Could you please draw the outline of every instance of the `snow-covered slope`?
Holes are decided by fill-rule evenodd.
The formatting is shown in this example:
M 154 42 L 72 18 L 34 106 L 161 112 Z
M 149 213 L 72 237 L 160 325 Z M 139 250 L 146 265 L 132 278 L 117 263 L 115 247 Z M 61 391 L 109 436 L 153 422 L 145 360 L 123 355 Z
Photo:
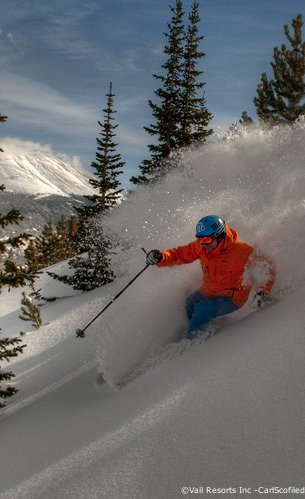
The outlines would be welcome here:
M 84 172 L 68 164 L 53 156 L 48 156 L 40 154 L 34 154 L 27 157 L 8 157 L 0 160 L 0 177 L 7 190 L 18 194 L 22 194 L 40 196 L 48 196 L 53 195 L 68 196 L 72 194 L 77 195 L 91 195 L 94 190 L 89 183 L 90 176 Z
M 67 298 L 46 305 L 41 309 L 46 325 L 24 337 L 27 347 L 17 363 L 13 363 L 10 367 L 16 375 L 16 385 L 20 390 L 0 413 L 1 441 L 1 499 L 48 499 L 85 498 L 114 499 L 120 498 L 158 499 L 162 497 L 173 499 L 181 496 L 182 487 L 203 489 L 202 497 L 209 497 L 206 487 L 236 490 L 235 497 L 239 497 L 239 487 L 251 488 L 253 498 L 261 498 L 261 487 L 303 487 L 304 465 L 304 419 L 305 403 L 303 392 L 305 343 L 304 338 L 304 289 L 271 307 L 248 316 L 206 342 L 197 344 L 178 356 L 179 348 L 172 347 L 172 360 L 158 365 L 119 390 L 95 384 L 99 362 L 99 346 L 113 315 L 120 315 L 122 334 L 124 330 L 124 316 L 119 312 L 127 299 L 124 294 L 106 317 L 94 324 L 84 339 L 75 339 L 75 330 L 94 316 L 123 283 L 117 283 L 108 290 L 100 289 L 89 294 Z M 12 304 L 16 291 L 12 297 L 4 296 L 8 314 L 0 324 L 7 333 L 10 323 L 15 332 L 23 327 Z M 132 347 L 137 351 L 137 335 L 140 321 L 137 317 L 134 324 L 135 339 Z M 125 361 L 117 343 L 118 354 L 115 360 L 117 364 Z M 229 491 L 215 497 L 231 497 Z M 112 340 L 120 342 L 119 331 Z M 48 280 L 44 278 L 45 291 L 49 286 Z M 266 497 L 285 497 L 271 493 Z
M 167 176 L 162 185 L 138 190 L 109 216 L 109 225 L 127 243 L 124 250 L 116 255 L 116 265 L 125 273 L 111 284 L 86 294 L 80 294 L 43 274 L 38 284 L 44 296 L 62 297 L 42 306 L 43 327 L 36 331 L 18 319 L 21 289 L 0 295 L 0 325 L 3 334 L 12 336 L 27 328 L 25 353 L 7 367 L 16 374 L 15 383 L 20 390 L 0 413 L 1 482 L 0 499 L 64 499 L 69 498 L 104 499 L 173 499 L 194 494 L 198 497 L 245 497 L 240 488 L 247 489 L 253 499 L 294 496 L 304 485 L 304 367 L 305 345 L 304 313 L 305 175 L 303 156 L 305 128 L 303 121 L 295 127 L 264 132 L 258 130 L 181 155 L 182 169 Z M 217 324 L 224 329 L 208 341 L 195 343 L 182 351 L 181 343 L 167 345 L 178 339 L 186 325 L 183 306 L 186 295 L 200 285 L 200 270 L 196 264 L 170 269 L 149 268 L 88 329 L 86 339 L 75 338 L 75 330 L 86 325 L 146 264 L 142 247 L 164 249 L 193 240 L 196 222 L 206 213 L 218 213 L 248 241 L 271 254 L 278 268 L 274 292 L 292 284 L 288 296 L 269 307 L 253 313 L 248 306 Z M 143 373 L 121 389 L 111 386 L 137 367 Z M 110 384 L 98 385 L 96 379 L 102 370 Z M 144 373 L 141 367 L 148 356 L 153 367 Z M 66 263 L 56 265 L 56 273 L 66 273 Z

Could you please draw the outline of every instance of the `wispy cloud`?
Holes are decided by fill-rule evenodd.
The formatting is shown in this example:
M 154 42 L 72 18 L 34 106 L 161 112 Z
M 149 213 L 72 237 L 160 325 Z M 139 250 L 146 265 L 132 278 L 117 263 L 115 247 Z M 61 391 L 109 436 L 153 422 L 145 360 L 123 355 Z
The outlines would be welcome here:
M 133 50 L 129 50 L 125 55 L 124 64 L 124 70 L 129 70 L 134 72 L 138 72 L 143 71 L 143 64 L 141 67 L 138 54 Z
M 86 14 L 83 9 L 70 9 L 67 11 L 63 11 L 59 13 L 55 13 L 50 16 L 46 28 L 42 34 L 44 41 L 54 49 L 68 55 L 70 57 L 77 59 L 81 59 L 91 57 L 96 57 L 98 50 L 92 41 L 86 40 L 83 33 L 83 25 L 85 20 Z
M 1 148 L 5 151 L 1 155 L 0 159 L 10 157 L 26 157 L 30 155 L 37 154 L 50 155 L 55 156 L 67 163 L 82 170 L 81 159 L 77 156 L 71 156 L 53 150 L 50 144 L 43 144 L 35 142 L 22 140 L 18 138 L 10 137 L 5 137 L 0 140 L 1 144 Z
M 1 96 L 1 109 L 7 113 L 6 109 L 10 110 L 10 119 L 12 119 L 12 113 L 14 113 L 14 119 L 17 119 L 19 124 L 36 123 L 36 125 L 43 122 L 47 122 L 48 127 L 53 127 L 58 130 L 58 127 L 73 127 L 73 129 L 77 129 L 78 124 L 82 123 L 82 127 L 89 126 L 99 118 L 96 113 L 89 108 L 81 105 L 62 95 L 46 85 L 9 73 L 3 73 L 1 76 L 1 85 L 2 89 Z
M 150 49 L 150 52 L 158 57 L 164 57 L 164 45 L 166 44 L 158 44 Z
M 8 137 L 4 137 L 6 138 L 1 138 L 1 146 L 5 152 L 1 156 L 0 160 L 5 157 L 27 156 L 31 154 L 44 154 L 46 155 L 53 154 L 50 144 L 43 145 L 39 143 L 35 143 L 30 141 L 25 141 L 18 138 Z

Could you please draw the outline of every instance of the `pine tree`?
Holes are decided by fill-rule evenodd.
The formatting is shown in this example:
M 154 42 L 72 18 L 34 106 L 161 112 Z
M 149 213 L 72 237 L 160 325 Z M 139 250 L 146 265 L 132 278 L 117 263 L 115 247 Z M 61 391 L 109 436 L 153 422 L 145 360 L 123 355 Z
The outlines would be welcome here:
M 30 235 L 23 233 L 14 237 L 4 237 L 1 234 L 0 241 L 0 294 L 2 286 L 6 285 L 14 287 L 22 286 L 26 285 L 27 281 L 33 281 L 33 276 L 29 274 L 23 267 L 17 265 L 11 260 L 7 258 L 5 260 L 4 256 L 8 251 L 10 249 L 19 248 L 23 245 L 25 241 L 29 239 Z M 14 224 L 20 225 L 18 224 L 23 218 L 18 210 L 13 209 L 3 217 L 0 212 L 0 226 L 4 229 L 8 226 Z M 7 117 L 0 114 L 0 123 L 4 123 L 7 119 Z M 5 191 L 5 187 L 2 183 L 0 186 L 0 192 Z M 0 147 L 0 152 L 4 151 Z
M 2 286 L 7 285 L 13 287 L 24 286 L 28 282 L 33 282 L 35 276 L 27 271 L 22 267 L 16 265 L 8 259 L 4 260 L 3 256 L 8 250 L 8 248 L 19 248 L 30 236 L 26 234 L 21 234 L 13 238 L 0 238 L 0 294 Z M 23 348 L 27 345 L 18 346 L 14 346 L 22 341 L 20 338 L 8 338 L 0 339 L 0 362 L 4 359 L 9 362 L 10 358 L 14 357 L 23 352 Z M 19 225 L 20 220 L 23 218 L 18 210 L 11 210 L 9 213 L 3 216 L 0 213 L 0 225 L 3 229 L 11 224 L 15 224 Z M 13 395 L 19 390 L 10 385 L 4 389 L 0 386 L 0 397 L 4 399 Z M 11 380 L 15 375 L 11 372 L 4 372 L 0 371 L 0 382 L 6 382 Z M 7 117 L 0 114 L 0 123 L 6 122 Z M 0 187 L 0 192 L 5 190 L 3 183 Z M 4 408 L 5 404 L 0 403 L 0 408 Z M 4 151 L 0 147 L 0 152 Z M 12 349 L 7 347 L 13 346 Z
M 169 33 L 164 33 L 168 40 L 168 45 L 165 44 L 164 53 L 168 55 L 168 61 L 161 67 L 167 71 L 166 76 L 161 76 L 153 75 L 157 80 L 161 80 L 163 86 L 154 92 L 161 101 L 159 106 L 149 99 L 149 105 L 152 110 L 152 114 L 158 123 L 143 128 L 152 136 L 158 136 L 158 144 L 152 144 L 148 146 L 151 153 L 151 160 L 144 160 L 140 166 L 141 174 L 137 177 L 132 177 L 131 182 L 135 184 L 150 182 L 148 181 L 165 168 L 166 164 L 166 160 L 169 156 L 172 150 L 179 146 L 179 128 L 181 89 L 181 75 L 183 70 L 184 40 L 184 26 L 182 21 L 184 14 L 181 0 L 176 0 L 176 8 L 170 7 L 173 16 L 171 21 L 168 25 Z
M 56 233 L 55 252 L 54 256 L 57 261 L 56 263 L 62 261 L 66 260 L 76 255 L 77 252 L 72 248 L 71 243 L 72 232 L 77 233 L 76 217 L 71 218 L 68 222 L 63 214 L 56 226 Z
M 67 228 L 68 226 L 68 235 L 70 242 L 76 236 L 78 229 L 78 224 L 77 217 L 74 215 L 72 215 L 68 221 Z
M 197 79 L 203 72 L 196 69 L 197 62 L 206 54 L 197 50 L 203 37 L 198 36 L 198 24 L 200 20 L 198 12 L 199 3 L 194 0 L 189 18 L 189 24 L 186 34 L 183 23 L 184 14 L 181 0 L 176 0 L 176 8 L 170 7 L 173 16 L 171 21 L 168 25 L 169 33 L 164 33 L 169 42 L 165 47 L 164 53 L 170 56 L 167 61 L 162 67 L 167 71 L 166 76 L 153 76 L 157 79 L 162 81 L 163 87 L 154 92 L 161 102 L 159 106 L 148 101 L 157 124 L 144 128 L 151 136 L 158 136 L 158 143 L 148 146 L 151 153 L 151 159 L 143 161 L 140 167 L 141 174 L 137 177 L 133 176 L 130 180 L 133 184 L 147 183 L 160 177 L 167 169 L 168 165 L 172 164 L 169 158 L 171 154 L 175 149 L 188 146 L 195 142 L 203 141 L 214 132 L 206 128 L 213 115 L 206 109 L 204 97 L 197 97 L 197 91 L 203 88 L 204 83 L 198 83 Z
M 212 129 L 207 130 L 206 128 L 212 118 L 212 114 L 206 109 L 204 96 L 201 98 L 197 97 L 197 91 L 203 88 L 205 84 L 201 82 L 197 83 L 197 79 L 204 72 L 196 70 L 197 61 L 206 55 L 202 52 L 198 52 L 198 48 L 203 36 L 198 36 L 198 24 L 200 20 L 198 11 L 199 5 L 195 0 L 189 15 L 189 23 L 186 36 L 186 44 L 184 54 L 184 69 L 182 82 L 180 132 L 180 139 L 178 143 L 179 147 L 185 147 L 190 145 L 195 142 L 205 141 L 207 137 L 213 133 Z
M 81 229 L 82 223 L 78 217 L 74 215 L 72 215 L 68 221 L 67 224 L 68 237 L 71 247 L 71 248 L 74 253 L 74 255 L 80 254 L 80 239 Z
M 254 126 L 255 126 L 255 123 L 251 117 L 249 116 L 248 115 L 246 111 L 244 111 L 243 113 L 242 111 L 242 116 L 240 120 L 239 121 L 240 124 L 245 127 Z
M 4 237 L 0 239 L 0 293 L 2 286 L 7 285 L 12 287 L 25 286 L 27 282 L 33 280 L 34 276 L 30 273 L 24 267 L 16 265 L 10 258 L 5 258 L 4 254 L 8 254 L 9 250 L 19 248 L 30 238 L 30 234 L 22 233 L 17 236 L 11 237 Z M 13 209 L 3 217 L 0 213 L 0 225 L 3 229 L 10 225 L 15 224 L 19 225 L 19 223 L 23 218 L 18 210 Z M 0 185 L 0 192 L 5 190 L 4 185 Z
M 97 138 L 98 149 L 96 155 L 96 159 L 91 166 L 96 170 L 94 174 L 98 179 L 90 179 L 90 184 L 100 192 L 92 196 L 84 196 L 93 204 L 77 207 L 78 219 L 71 226 L 71 233 L 70 238 L 73 247 L 79 255 L 69 261 L 69 267 L 75 270 L 73 274 L 60 276 L 55 273 L 49 273 L 52 277 L 72 286 L 75 290 L 88 291 L 113 281 L 115 276 L 111 266 L 110 256 L 112 247 L 112 242 L 110 236 L 105 236 L 102 226 L 103 218 L 109 209 L 113 208 L 121 198 L 122 189 L 118 189 L 120 183 L 118 176 L 124 172 L 119 169 L 124 167 L 125 163 L 121 161 L 121 155 L 116 153 L 116 148 L 118 144 L 114 142 L 115 132 L 118 125 L 113 125 L 113 114 L 117 111 L 113 110 L 114 93 L 112 95 L 112 83 L 110 83 L 110 91 L 107 95 L 107 108 L 103 110 L 105 114 L 104 123 L 98 122 L 102 129 L 100 134 L 102 138 Z
M 292 47 L 291 51 L 283 44 L 280 51 L 277 46 L 274 49 L 274 62 L 270 63 L 273 69 L 274 78 L 269 81 L 265 72 L 262 74 L 261 83 L 258 87 L 257 91 L 258 97 L 254 97 L 254 103 L 257 109 L 257 114 L 262 122 L 271 124 L 284 123 L 292 124 L 300 115 L 305 114 L 305 104 L 301 102 L 305 95 L 305 42 L 302 42 L 302 14 L 298 14 L 297 18 L 293 19 L 292 24 L 294 31 L 294 39 L 290 34 L 288 25 L 284 25 L 284 32 Z
M 39 262 L 39 253 L 35 243 L 35 239 L 30 239 L 29 243 L 25 249 L 24 251 L 24 255 L 26 262 L 29 271 L 35 273 L 41 268 Z
M 68 222 L 63 214 L 55 229 L 54 228 L 51 220 L 45 225 L 42 231 L 41 236 L 37 236 L 34 241 L 32 239 L 24 252 L 27 263 L 29 269 L 42 269 L 70 258 L 76 255 L 77 251 L 72 246 L 72 241 L 77 231 L 76 217 L 72 216 Z
M 38 256 L 39 268 L 45 268 L 50 266 L 58 262 L 54 255 L 56 248 L 56 236 L 51 219 L 50 219 L 43 229 L 40 236 L 35 238 L 35 245 L 38 252 Z
M 12 357 L 17 357 L 19 353 L 23 353 L 23 349 L 27 346 L 25 345 L 17 345 L 23 341 L 20 338 L 16 337 L 14 338 L 6 338 L 0 340 L 0 363 L 5 359 L 8 363 Z M 10 385 L 4 388 L 0 386 L 0 397 L 3 399 L 7 398 L 13 395 L 19 391 L 16 388 Z M 0 371 L 0 382 L 7 382 L 11 380 L 15 375 L 11 372 L 6 372 Z M 0 408 L 5 407 L 5 402 L 3 405 L 0 401 Z M 1 364 L 0 367 L 1 370 Z
M 32 325 L 37 329 L 41 326 L 42 322 L 41 316 L 40 309 L 38 306 L 33 303 L 33 299 L 24 292 L 22 292 L 23 299 L 21 301 L 21 309 L 23 313 L 23 315 L 19 315 L 19 318 L 25 321 L 32 321 Z
M 120 182 L 117 177 L 124 172 L 121 170 L 126 163 L 121 161 L 121 155 L 116 153 L 116 147 L 119 145 L 113 141 L 116 134 L 114 133 L 119 124 L 113 125 L 112 122 L 114 119 L 113 114 L 117 112 L 113 110 L 114 94 L 112 94 L 112 83 L 110 83 L 110 93 L 106 94 L 107 100 L 107 108 L 102 110 L 105 113 L 103 125 L 99 120 L 98 123 L 102 129 L 100 133 L 101 138 L 96 139 L 98 145 L 96 155 L 96 159 L 91 165 L 95 170 L 94 175 L 98 178 L 89 180 L 92 186 L 100 192 L 92 196 L 84 196 L 93 203 L 90 206 L 84 205 L 76 210 L 80 216 L 87 218 L 98 214 L 103 213 L 116 204 L 121 197 L 121 193 L 124 189 L 118 189 Z
M 76 290 L 80 290 L 86 292 L 111 282 L 115 279 L 115 275 L 111 267 L 110 254 L 113 246 L 109 237 L 105 237 L 102 225 L 101 220 L 97 218 L 92 217 L 86 220 L 82 237 L 82 244 L 86 249 L 86 253 L 72 258 L 69 262 L 69 267 L 74 270 L 73 275 L 66 275 L 60 276 L 56 273 L 48 272 L 51 277 L 72 286 Z

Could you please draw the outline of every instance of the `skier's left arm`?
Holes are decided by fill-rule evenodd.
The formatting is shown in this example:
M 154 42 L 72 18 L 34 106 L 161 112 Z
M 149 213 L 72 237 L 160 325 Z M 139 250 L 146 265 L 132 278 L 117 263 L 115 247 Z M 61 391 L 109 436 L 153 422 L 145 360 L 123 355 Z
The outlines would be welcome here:
M 268 294 L 269 295 L 272 289 L 275 280 L 276 274 L 275 264 L 274 264 L 273 260 L 265 255 L 258 255 L 257 260 L 258 262 L 262 262 L 263 265 L 265 270 L 266 280 L 262 283 L 260 287 L 260 291 L 261 291 Z
M 256 308 L 263 307 L 267 303 L 271 301 L 270 294 L 275 280 L 276 274 L 276 269 L 273 260 L 269 257 L 260 253 L 254 251 L 250 258 L 250 265 L 251 271 L 255 285 L 258 289 L 252 302 L 251 303 L 251 308 Z

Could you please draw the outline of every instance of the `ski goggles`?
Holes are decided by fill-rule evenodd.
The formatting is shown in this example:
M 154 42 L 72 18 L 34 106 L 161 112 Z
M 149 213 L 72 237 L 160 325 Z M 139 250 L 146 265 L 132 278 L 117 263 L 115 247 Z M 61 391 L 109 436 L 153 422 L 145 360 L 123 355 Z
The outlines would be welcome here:
M 203 237 L 197 237 L 198 242 L 202 245 L 208 245 L 212 243 L 214 238 L 211 236 L 207 236 Z

